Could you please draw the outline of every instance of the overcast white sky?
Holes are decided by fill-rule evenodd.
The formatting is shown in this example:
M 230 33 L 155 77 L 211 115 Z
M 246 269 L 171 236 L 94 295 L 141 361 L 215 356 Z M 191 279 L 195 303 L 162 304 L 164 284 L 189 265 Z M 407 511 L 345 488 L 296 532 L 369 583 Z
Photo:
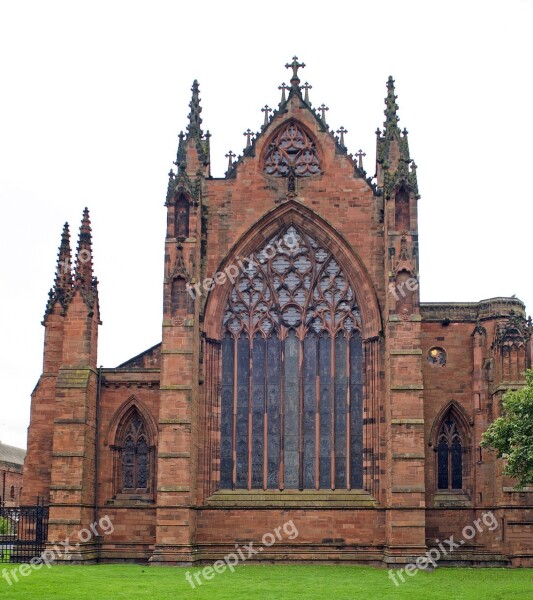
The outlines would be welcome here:
M 261 106 L 279 103 L 278 85 L 291 78 L 284 66 L 295 54 L 307 64 L 300 77 L 314 86 L 309 95 L 314 106 L 327 103 L 329 125 L 349 129 L 345 140 L 350 152 L 364 148 L 368 173 L 374 173 L 376 127 L 382 126 L 387 75 L 395 76 L 401 126 L 409 130 L 411 153 L 418 167 L 422 301 L 476 301 L 488 297 L 515 294 L 533 308 L 532 243 L 531 141 L 533 137 L 531 53 L 532 5 L 530 1 L 485 2 L 285 1 L 122 2 L 22 1 L 0 3 L 0 193 L 2 212 L 0 227 L 1 336 L 0 440 L 25 447 L 31 392 L 41 373 L 44 329 L 40 324 L 53 277 L 62 223 L 69 220 L 75 246 L 83 207 L 90 207 L 103 325 L 100 330 L 99 365 L 115 366 L 161 339 L 163 255 L 167 174 L 175 155 L 178 131 L 185 128 L 192 80 L 199 79 L 205 129 L 211 130 L 213 176 L 223 176 L 226 151 L 242 152 L 245 129 L 259 130 L 262 120 Z

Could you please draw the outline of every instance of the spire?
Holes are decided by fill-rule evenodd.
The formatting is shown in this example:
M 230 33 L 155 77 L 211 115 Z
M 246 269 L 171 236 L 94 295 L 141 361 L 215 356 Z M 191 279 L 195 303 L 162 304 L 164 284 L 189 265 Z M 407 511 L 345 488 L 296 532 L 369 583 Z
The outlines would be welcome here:
M 397 115 L 398 108 L 399 108 L 396 102 L 397 96 L 395 93 L 395 89 L 394 85 L 395 81 L 392 76 L 389 76 L 387 83 L 387 96 L 385 99 L 386 108 L 384 112 L 386 119 L 384 123 L 385 133 L 392 130 L 399 132 L 398 124 L 399 118 Z
M 65 222 L 62 233 L 60 247 L 59 245 L 56 273 L 54 287 L 55 291 L 62 296 L 67 295 L 72 289 L 73 282 L 72 275 L 72 260 L 70 242 L 69 223 Z
M 66 221 L 63 228 L 58 254 L 54 285 L 50 291 L 43 321 L 45 323 L 46 318 L 53 308 L 55 304 L 59 301 L 64 310 L 65 309 L 71 296 L 73 287 L 72 266 L 69 226 Z
M 196 137 L 200 138 L 204 135 L 201 128 L 202 120 L 199 114 L 203 111 L 200 105 L 199 90 L 199 82 L 195 79 L 191 88 L 192 94 L 192 98 L 189 104 L 190 112 L 188 116 L 189 124 L 187 127 L 187 140 L 191 137 Z
M 76 284 L 83 290 L 88 291 L 92 288 L 93 277 L 92 242 L 91 225 L 87 206 L 84 210 L 81 224 L 79 232 L 79 237 L 76 255 L 75 276 Z

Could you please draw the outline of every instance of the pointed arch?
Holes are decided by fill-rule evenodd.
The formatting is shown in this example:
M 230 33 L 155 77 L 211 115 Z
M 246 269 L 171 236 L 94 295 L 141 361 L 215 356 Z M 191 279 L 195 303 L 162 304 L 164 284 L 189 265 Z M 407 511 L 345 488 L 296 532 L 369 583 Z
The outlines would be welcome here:
M 430 445 L 434 445 L 435 459 L 435 489 L 443 491 L 463 491 L 467 484 L 469 472 L 468 465 L 470 428 L 473 424 L 463 407 L 452 399 L 441 410 L 434 421 L 430 437 Z
M 452 399 L 441 408 L 435 418 L 430 432 L 429 441 L 429 446 L 434 446 L 438 435 L 438 431 L 444 420 L 448 414 L 451 414 L 453 418 L 457 421 L 467 440 L 470 436 L 469 431 L 473 426 L 473 419 L 468 414 L 462 405 L 455 400 Z
M 104 446 L 112 446 L 117 438 L 118 429 L 120 425 L 131 411 L 135 407 L 144 421 L 152 445 L 157 445 L 157 424 L 149 409 L 143 401 L 134 395 L 132 395 L 116 410 L 108 426 L 104 440 Z
M 265 174 L 274 177 L 285 177 L 292 173 L 299 177 L 307 177 L 321 173 L 321 159 L 317 147 L 317 141 L 305 125 L 293 118 L 289 118 L 279 125 L 269 137 L 264 145 L 261 162 Z
M 363 340 L 379 336 L 382 329 L 381 316 L 376 293 L 371 278 L 362 261 L 353 248 L 334 227 L 315 212 L 295 199 L 292 199 L 282 205 L 273 209 L 265 215 L 238 240 L 218 267 L 217 272 L 223 272 L 233 266 L 238 266 L 237 257 L 247 257 L 283 229 L 293 225 L 311 235 L 316 241 L 333 255 L 338 262 L 352 288 L 361 311 L 362 331 Z M 223 316 L 232 285 L 230 280 L 223 285 L 216 285 L 208 295 L 205 311 L 204 331 L 209 339 L 222 340 Z
M 376 295 L 369 276 L 353 249 L 327 222 L 297 201 L 289 201 L 266 215 L 236 243 L 217 270 L 228 273 L 228 282 L 213 288 L 206 301 L 204 329 L 207 340 L 207 354 L 214 352 L 210 345 L 219 344 L 218 365 L 208 384 L 208 403 L 217 398 L 216 416 L 220 421 L 207 445 L 220 449 L 220 463 L 214 469 L 212 489 L 357 489 L 374 484 L 365 476 L 365 449 L 367 456 L 374 451 L 364 447 L 375 414 L 368 408 L 365 383 L 378 365 L 365 363 L 365 343 L 379 339 L 381 321 Z M 222 383 L 220 393 L 213 385 L 217 379 Z
M 117 410 L 108 428 L 104 443 L 109 446 L 112 453 L 112 470 L 113 498 L 119 496 L 130 496 L 134 494 L 136 499 L 153 500 L 155 492 L 156 470 L 157 427 L 155 421 L 150 412 L 138 398 L 132 396 Z

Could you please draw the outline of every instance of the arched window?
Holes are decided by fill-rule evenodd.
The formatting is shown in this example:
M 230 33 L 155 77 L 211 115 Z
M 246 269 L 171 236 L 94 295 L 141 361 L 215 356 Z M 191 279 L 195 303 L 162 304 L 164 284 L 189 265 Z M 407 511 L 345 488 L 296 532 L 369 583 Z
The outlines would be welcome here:
M 14 500 L 15 498 L 15 487 L 13 486 L 11 486 L 10 491 L 10 499 Z
M 437 458 L 437 488 L 440 490 L 461 490 L 463 487 L 463 443 L 456 422 L 449 414 L 442 424 L 438 434 L 436 450 Z
M 180 194 L 176 202 L 175 209 L 175 238 L 189 238 L 189 214 L 190 208 L 188 199 L 182 194 Z
M 115 447 L 119 454 L 116 488 L 118 493 L 146 493 L 150 492 L 153 465 L 146 427 L 136 407 L 128 412 L 119 428 L 117 443 Z
M 300 229 L 290 225 L 253 254 L 237 278 L 230 294 L 224 318 L 225 333 L 222 342 L 222 377 L 220 488 L 319 489 L 347 489 L 363 487 L 362 348 L 360 312 L 352 289 L 340 265 L 327 249 Z

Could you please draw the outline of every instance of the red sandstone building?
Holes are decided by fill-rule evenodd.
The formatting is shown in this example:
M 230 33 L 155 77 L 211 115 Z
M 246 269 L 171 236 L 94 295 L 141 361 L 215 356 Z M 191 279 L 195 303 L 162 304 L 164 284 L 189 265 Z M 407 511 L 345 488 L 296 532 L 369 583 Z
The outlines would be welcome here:
M 479 532 L 451 556 L 453 562 L 499 565 L 532 565 L 533 491 L 516 491 L 493 454 L 480 449 L 481 434 L 500 411 L 503 392 L 524 385 L 524 372 L 531 364 L 531 327 L 520 299 L 499 297 L 475 303 L 419 303 L 417 192 L 416 166 L 409 153 L 407 132 L 399 129 L 394 81 L 388 80 L 384 129 L 377 131 L 376 177 L 368 177 L 361 162 L 348 154 L 341 129 L 335 137 L 325 121 L 325 110 L 312 108 L 294 60 L 290 85 L 282 87 L 282 100 L 255 136 L 249 134 L 244 152 L 219 179 L 210 174 L 210 134 L 203 132 L 198 84 L 193 84 L 187 133 L 181 134 L 175 166 L 168 181 L 162 342 L 116 368 L 97 369 L 97 340 L 100 312 L 97 283 L 93 276 L 89 214 L 84 214 L 72 270 L 68 225 L 63 230 L 56 277 L 45 313 L 44 371 L 33 394 L 23 502 L 45 497 L 50 506 L 49 543 L 65 540 L 106 514 L 113 520 L 114 532 L 73 549 L 71 560 L 138 560 L 174 564 L 214 560 L 292 519 L 300 534 L 265 549 L 261 559 L 403 563 L 450 535 L 461 538 L 461 530 L 490 509 L 499 523 L 495 530 Z
M 25 454 L 25 450 L 4 444 L 0 441 L 0 508 L 7 507 L 15 507 L 20 505 L 21 497 L 23 489 L 23 469 Z

